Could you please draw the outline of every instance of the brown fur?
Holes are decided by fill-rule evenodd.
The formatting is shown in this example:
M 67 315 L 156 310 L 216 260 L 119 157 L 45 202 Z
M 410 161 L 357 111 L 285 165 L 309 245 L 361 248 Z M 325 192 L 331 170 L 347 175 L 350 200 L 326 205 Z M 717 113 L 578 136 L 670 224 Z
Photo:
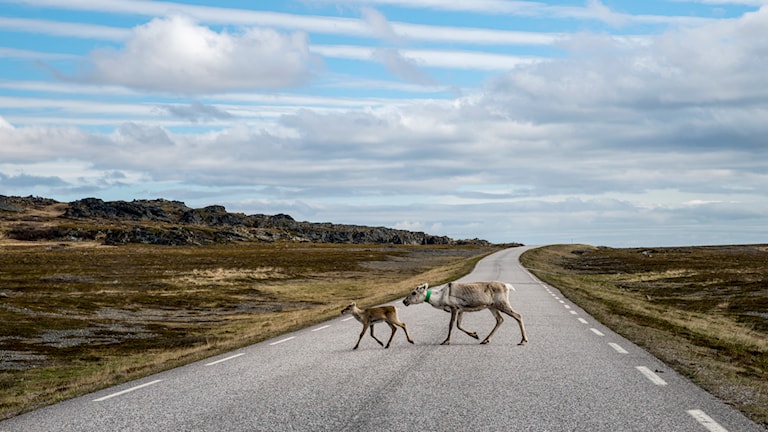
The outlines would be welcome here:
M 392 332 L 385 348 L 389 348 L 395 333 L 397 327 L 401 327 L 405 332 L 408 342 L 414 343 L 409 334 L 405 323 L 400 321 L 397 314 L 397 309 L 393 306 L 384 306 L 361 309 L 357 307 L 355 302 L 353 302 L 341 311 L 341 315 L 350 314 L 363 324 L 363 329 L 353 350 L 357 349 L 362 338 L 368 328 L 370 327 L 370 334 L 380 345 L 384 346 L 383 342 L 374 336 L 374 323 L 383 321 L 388 324 Z

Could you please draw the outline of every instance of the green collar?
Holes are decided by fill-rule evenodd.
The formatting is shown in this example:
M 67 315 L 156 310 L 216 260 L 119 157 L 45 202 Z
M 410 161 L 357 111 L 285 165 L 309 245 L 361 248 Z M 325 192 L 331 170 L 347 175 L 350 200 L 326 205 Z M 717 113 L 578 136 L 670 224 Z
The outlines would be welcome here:
M 428 302 L 430 298 L 431 294 L 431 289 L 428 289 L 426 293 L 425 302 Z

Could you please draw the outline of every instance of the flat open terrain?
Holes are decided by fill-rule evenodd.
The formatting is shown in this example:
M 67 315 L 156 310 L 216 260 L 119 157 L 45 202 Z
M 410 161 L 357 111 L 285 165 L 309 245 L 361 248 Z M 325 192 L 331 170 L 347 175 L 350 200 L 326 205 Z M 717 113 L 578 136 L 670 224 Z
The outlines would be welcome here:
M 364 306 L 383 303 L 402 296 L 422 281 L 447 281 L 469 272 L 479 258 L 500 248 L 476 246 L 411 246 L 241 242 L 222 245 L 176 247 L 138 244 L 106 247 L 95 242 L 27 242 L 0 240 L 0 354 L 0 419 L 50 403 L 240 347 L 328 319 L 353 300 Z
M 530 250 L 520 259 L 536 276 L 561 290 L 564 295 L 611 328 L 639 345 L 722 400 L 740 410 L 755 421 L 768 427 L 768 245 L 620 249 L 575 245 L 559 245 Z

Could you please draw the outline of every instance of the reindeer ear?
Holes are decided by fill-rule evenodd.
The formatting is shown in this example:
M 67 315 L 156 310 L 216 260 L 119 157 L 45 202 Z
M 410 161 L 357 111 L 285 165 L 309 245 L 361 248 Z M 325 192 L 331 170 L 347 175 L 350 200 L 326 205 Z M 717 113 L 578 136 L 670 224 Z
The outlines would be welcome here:
M 356 306 L 356 302 L 353 302 L 349 305 L 352 306 Z

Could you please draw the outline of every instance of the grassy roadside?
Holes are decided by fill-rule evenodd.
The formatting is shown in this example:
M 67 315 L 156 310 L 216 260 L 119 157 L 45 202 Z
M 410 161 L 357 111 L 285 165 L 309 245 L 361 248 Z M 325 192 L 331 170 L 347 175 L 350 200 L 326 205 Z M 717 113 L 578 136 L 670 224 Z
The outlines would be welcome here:
M 479 259 L 500 247 L 448 246 L 339 245 L 295 243 L 244 243 L 199 247 L 176 247 L 140 245 L 113 247 L 82 243 L 60 244 L 24 242 L 0 244 L 0 373 L 0 420 L 49 404 L 254 343 L 332 318 L 351 300 L 365 307 L 397 299 L 424 281 L 437 284 L 469 273 Z
M 768 246 L 740 246 L 634 249 L 599 248 L 582 245 L 558 245 L 534 249 L 523 254 L 520 261 L 539 278 L 561 290 L 563 294 L 610 328 L 646 349 L 674 369 L 763 426 L 768 426 L 768 288 Z

